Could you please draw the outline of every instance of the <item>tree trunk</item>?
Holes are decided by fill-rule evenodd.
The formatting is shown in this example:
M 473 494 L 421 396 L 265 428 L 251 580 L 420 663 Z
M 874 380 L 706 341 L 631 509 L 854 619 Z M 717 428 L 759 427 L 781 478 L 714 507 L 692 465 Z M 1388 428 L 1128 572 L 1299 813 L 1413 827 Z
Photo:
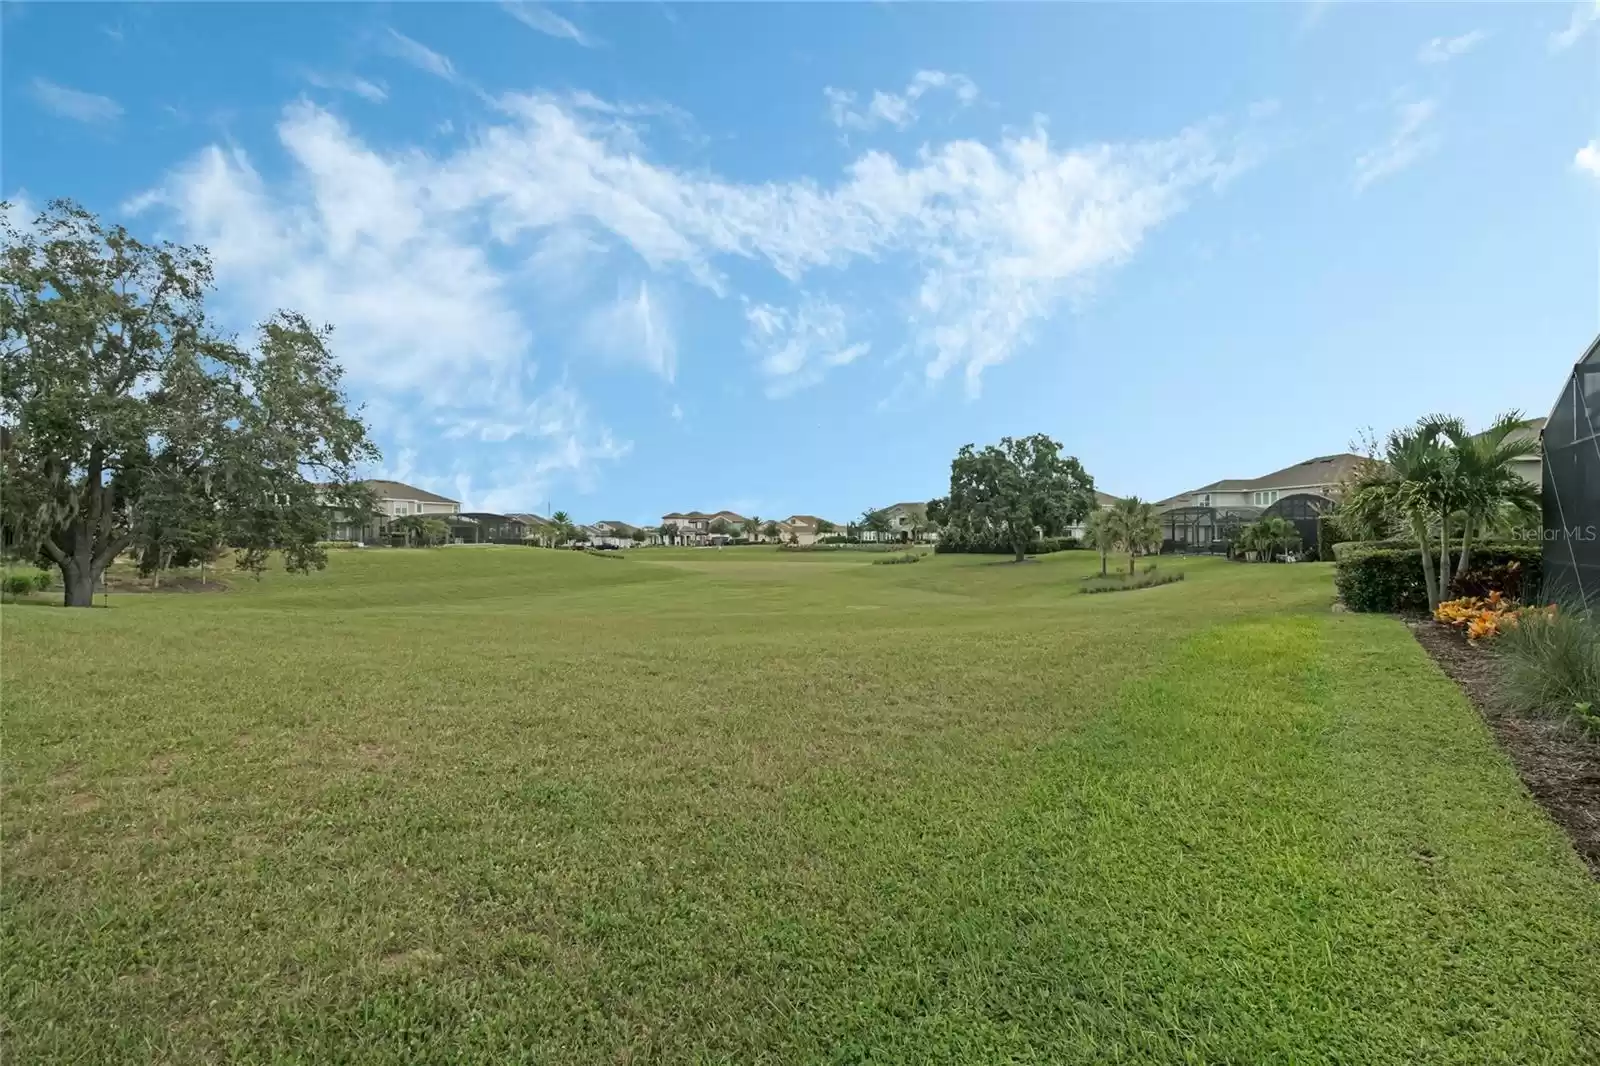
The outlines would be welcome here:
M 1462 547 L 1456 570 L 1456 575 L 1459 579 L 1466 573 L 1469 563 L 1472 528 L 1472 523 L 1470 519 L 1464 520 L 1461 541 Z
M 1439 601 L 1438 588 L 1425 524 L 1419 516 L 1413 519 L 1413 529 L 1418 541 L 1430 612 L 1438 607 Z
M 1108 556 L 1108 552 L 1103 548 L 1100 553 L 1101 555 L 1102 565 L 1101 576 L 1103 577 L 1107 576 Z
M 1441 518 L 1441 550 L 1439 564 L 1439 590 L 1438 594 L 1441 601 L 1449 597 L 1452 580 L 1452 573 L 1448 524 L 1448 515 Z
M 1134 575 L 1135 571 L 1135 557 L 1134 553 L 1130 551 L 1129 556 L 1129 568 L 1128 572 L 1130 577 Z
M 1023 562 L 1025 559 L 1027 543 L 1013 541 L 1014 554 L 1014 562 L 1019 563 Z
M 91 566 L 79 566 L 78 561 L 75 557 L 69 557 L 59 567 L 63 577 L 64 607 L 92 607 L 95 575 Z

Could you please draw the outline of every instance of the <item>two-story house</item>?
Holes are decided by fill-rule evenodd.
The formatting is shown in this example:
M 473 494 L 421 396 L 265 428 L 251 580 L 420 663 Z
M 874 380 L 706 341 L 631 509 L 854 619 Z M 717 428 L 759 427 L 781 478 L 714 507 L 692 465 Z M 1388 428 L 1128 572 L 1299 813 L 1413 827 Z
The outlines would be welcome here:
M 728 528 L 727 538 L 742 535 L 750 520 L 728 509 L 712 513 L 695 511 L 670 513 L 662 516 L 662 525 L 676 529 L 676 544 L 701 545 L 718 542 L 724 538 L 720 534 L 713 533 L 712 527 L 724 522 Z
M 352 522 L 345 514 L 335 513 L 330 517 L 329 540 L 335 540 L 374 543 L 382 538 L 384 530 L 392 519 L 413 515 L 452 516 L 460 512 L 459 502 L 443 496 L 396 481 L 374 479 L 363 482 L 372 492 L 376 502 L 376 519 L 364 525 Z
M 899 502 L 886 507 L 881 510 L 890 527 L 888 533 L 879 533 L 863 530 L 860 538 L 865 541 L 887 541 L 891 542 L 928 541 L 937 539 L 937 534 L 929 526 L 927 518 L 927 506 L 925 502 Z
M 1253 479 L 1224 479 L 1160 501 L 1156 506 L 1162 517 L 1164 546 L 1169 550 L 1207 550 L 1231 540 L 1238 527 L 1269 513 L 1277 514 L 1295 523 L 1307 548 L 1316 549 L 1316 515 L 1336 503 L 1346 480 L 1365 459 L 1350 452 L 1313 458 Z

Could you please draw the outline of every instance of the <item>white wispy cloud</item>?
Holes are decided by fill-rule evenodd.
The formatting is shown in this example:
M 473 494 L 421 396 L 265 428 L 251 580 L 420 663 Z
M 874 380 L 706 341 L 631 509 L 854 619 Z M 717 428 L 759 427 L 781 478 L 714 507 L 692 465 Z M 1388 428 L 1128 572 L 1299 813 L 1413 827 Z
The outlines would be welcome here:
M 1440 143 L 1440 137 L 1430 126 L 1438 110 L 1437 101 L 1430 99 L 1402 102 L 1396 107 L 1394 127 L 1388 139 L 1380 146 L 1360 155 L 1355 162 L 1353 182 L 1359 192 L 1374 182 L 1403 171 L 1436 149 Z
M 1587 34 L 1596 22 L 1600 20 L 1600 0 L 1583 0 L 1573 6 L 1567 26 L 1551 35 L 1548 42 L 1550 50 L 1554 52 L 1566 50 L 1574 45 Z
M 908 290 L 875 295 L 897 302 L 908 334 L 892 345 L 913 357 L 930 384 L 958 371 L 975 394 L 985 369 L 1007 360 L 1066 301 L 1136 254 L 1152 230 L 1248 164 L 1237 137 L 1210 123 L 1162 140 L 1067 147 L 1054 144 L 1042 124 L 984 143 L 969 139 L 929 145 L 903 161 L 883 152 L 864 152 L 832 179 L 742 182 L 660 164 L 619 115 L 559 95 L 506 95 L 471 140 L 430 150 L 375 151 L 332 113 L 304 100 L 286 107 L 276 133 L 289 165 L 285 178 L 268 182 L 244 152 L 213 145 L 183 164 L 128 208 L 164 211 L 185 239 L 208 245 L 216 261 L 223 310 L 242 322 L 287 305 L 338 327 L 334 346 L 384 438 L 423 457 L 423 476 L 471 481 L 465 499 L 486 508 L 543 484 L 588 479 L 630 447 L 569 392 L 553 393 L 536 379 L 534 337 L 544 272 L 588 262 L 636 279 L 591 307 L 592 286 L 558 294 L 579 325 L 564 335 L 579 345 L 604 335 L 608 352 L 672 381 L 680 349 L 661 297 L 683 281 L 731 298 L 733 264 L 762 267 L 791 293 L 726 306 L 744 309 L 761 387 L 775 395 L 803 388 L 835 368 L 873 356 L 848 307 L 808 292 L 843 292 L 836 271 L 896 267 L 912 272 Z M 504 483 L 467 469 L 439 468 L 445 438 L 495 447 Z
M 677 403 L 673 403 L 669 411 L 669 416 L 675 421 L 681 421 L 684 416 L 683 408 Z
M 375 103 L 384 102 L 388 96 L 387 88 L 379 83 L 351 74 L 328 73 L 312 70 L 304 71 L 305 81 L 318 88 L 352 93 Z
M 270 187 L 243 153 L 211 146 L 169 174 L 162 184 L 126 205 L 131 212 L 161 208 L 174 217 L 185 239 L 208 246 L 216 265 L 223 308 L 240 321 L 254 321 L 285 305 L 338 328 L 333 342 L 354 391 L 364 400 L 381 439 L 412 442 L 424 421 L 438 437 L 500 444 L 497 467 L 509 481 L 473 481 L 474 505 L 562 477 L 588 477 L 596 465 L 623 455 L 629 446 L 593 420 L 575 393 L 565 387 L 535 388 L 531 330 L 486 249 L 467 232 L 470 221 L 434 203 L 429 187 L 433 172 L 424 158 L 408 153 L 388 157 L 368 149 L 339 119 L 307 102 L 288 106 L 276 132 L 295 172 L 280 187 Z M 436 479 L 463 475 L 429 468 L 418 476 Z M 428 456 L 441 453 L 424 441 L 417 445 Z
M 846 309 L 830 301 L 803 294 L 800 303 L 792 308 L 782 308 L 767 304 L 754 304 L 746 308 L 746 346 L 757 358 L 760 372 L 766 379 L 765 391 L 772 397 L 785 396 L 820 382 L 830 369 L 850 364 L 868 353 L 870 346 L 867 342 L 849 343 Z
M 842 129 L 868 131 L 883 123 L 904 130 L 918 118 L 916 105 L 923 96 L 933 89 L 949 89 L 961 106 L 969 106 L 979 97 L 976 85 L 966 75 L 924 70 L 916 73 L 903 91 L 899 93 L 876 91 L 864 107 L 860 107 L 855 93 L 830 86 L 823 89 L 831 120 Z
M 392 55 L 427 73 L 453 83 L 459 83 L 461 79 L 449 58 L 390 28 L 384 40 L 385 47 Z
M 463 152 L 443 162 L 434 190 L 439 200 L 460 210 L 486 209 L 492 231 L 505 242 L 579 221 L 614 236 L 655 269 L 679 268 L 720 295 L 730 290 L 718 263 L 731 258 L 764 262 L 784 278 L 798 282 L 806 273 L 899 254 L 921 275 L 911 322 L 913 347 L 926 357 L 925 371 L 934 381 L 960 366 L 974 392 L 983 369 L 1005 360 L 1071 290 L 1134 255 L 1147 232 L 1184 207 L 1189 192 L 1222 181 L 1248 162 L 1214 126 L 1198 126 L 1167 140 L 1059 149 L 1042 126 L 1006 135 L 994 147 L 968 139 L 925 148 L 908 164 L 879 151 L 862 154 L 831 187 L 812 180 L 737 184 L 700 171 L 687 172 L 652 163 L 627 133 L 591 120 L 561 97 L 513 94 L 499 103 L 512 122 L 487 129 Z
M 1425 64 L 1440 64 L 1445 63 L 1472 50 L 1488 38 L 1489 33 L 1477 29 L 1455 37 L 1435 37 L 1423 45 L 1419 51 L 1418 61 Z
M 60 117 L 88 124 L 113 122 L 123 114 L 123 108 L 117 101 L 107 96 L 76 90 L 36 77 L 30 84 L 30 91 L 35 100 L 48 111 Z
M 569 20 L 542 6 L 522 0 L 503 0 L 502 7 L 510 15 L 525 26 L 552 37 L 570 40 L 584 47 L 596 47 L 600 42 L 582 30 Z
M 583 330 L 588 347 L 612 359 L 641 366 L 670 382 L 676 377 L 677 347 L 674 331 L 659 297 L 653 297 L 648 282 L 641 281 L 636 286 L 620 287 L 615 300 L 592 311 Z
M 1574 165 L 1579 169 L 1588 173 L 1596 178 L 1600 178 L 1600 139 L 1596 139 L 1579 149 L 1574 160 Z

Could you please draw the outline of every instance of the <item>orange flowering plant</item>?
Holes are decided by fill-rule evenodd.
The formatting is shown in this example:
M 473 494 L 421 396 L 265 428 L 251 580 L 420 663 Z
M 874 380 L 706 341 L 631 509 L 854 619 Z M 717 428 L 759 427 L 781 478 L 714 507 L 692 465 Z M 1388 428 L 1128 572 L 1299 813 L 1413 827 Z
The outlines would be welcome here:
M 1514 627 L 1522 616 L 1536 611 L 1552 615 L 1558 610 L 1555 605 L 1544 607 L 1522 607 L 1513 600 L 1505 598 L 1499 591 L 1492 591 L 1485 597 L 1463 597 L 1443 602 L 1435 609 L 1434 616 L 1436 621 L 1465 631 L 1469 641 L 1492 639 L 1508 628 Z

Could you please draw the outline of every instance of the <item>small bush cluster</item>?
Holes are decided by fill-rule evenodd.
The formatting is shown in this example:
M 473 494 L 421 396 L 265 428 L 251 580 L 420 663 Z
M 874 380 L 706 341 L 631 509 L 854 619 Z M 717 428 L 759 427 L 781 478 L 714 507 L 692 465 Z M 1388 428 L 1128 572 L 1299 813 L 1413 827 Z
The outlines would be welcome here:
M 1162 572 L 1153 567 L 1148 567 L 1138 574 L 1112 573 L 1103 576 L 1096 574 L 1082 580 L 1080 584 L 1080 592 L 1087 594 L 1126 591 L 1160 586 L 1185 580 L 1183 571 Z
M 595 548 L 584 548 L 585 554 L 601 558 L 610 559 L 622 559 L 626 557 L 623 552 L 614 550 L 603 550 Z
M 952 529 L 944 531 L 934 547 L 935 552 L 941 554 L 996 554 L 1011 555 L 1015 552 L 1009 541 L 988 535 L 975 535 Z M 1039 555 L 1080 548 L 1079 542 L 1074 536 L 1039 538 L 1029 543 L 1026 554 Z
M 780 544 L 777 550 L 789 552 L 846 551 L 877 552 L 901 552 L 909 550 L 913 545 L 894 542 L 860 542 L 852 541 L 843 543 L 831 542 L 825 540 L 808 545 Z
M 893 565 L 917 563 L 921 561 L 926 553 L 918 552 L 901 552 L 887 557 L 873 560 L 872 565 Z
M 1428 603 L 1418 547 L 1400 542 L 1346 542 L 1336 547 L 1335 584 L 1342 602 L 1353 612 L 1426 612 Z M 1526 590 L 1539 589 L 1541 577 L 1541 554 L 1539 545 L 1519 543 L 1495 543 L 1473 547 L 1469 569 L 1453 586 L 1458 591 L 1476 589 L 1501 592 L 1505 597 L 1515 599 Z M 1510 588 L 1493 589 L 1494 580 L 1506 581 L 1513 573 L 1517 579 Z
M 53 583 L 53 574 L 44 570 L 38 570 L 33 572 L 19 571 L 7 573 L 0 582 L 0 589 L 8 596 L 13 598 L 30 594 L 30 593 L 47 591 Z
M 1595 729 L 1600 729 L 1600 618 L 1579 608 L 1551 608 L 1524 613 L 1516 625 L 1502 630 L 1492 646 L 1503 667 L 1501 685 L 1504 695 L 1520 711 L 1568 715 Z

